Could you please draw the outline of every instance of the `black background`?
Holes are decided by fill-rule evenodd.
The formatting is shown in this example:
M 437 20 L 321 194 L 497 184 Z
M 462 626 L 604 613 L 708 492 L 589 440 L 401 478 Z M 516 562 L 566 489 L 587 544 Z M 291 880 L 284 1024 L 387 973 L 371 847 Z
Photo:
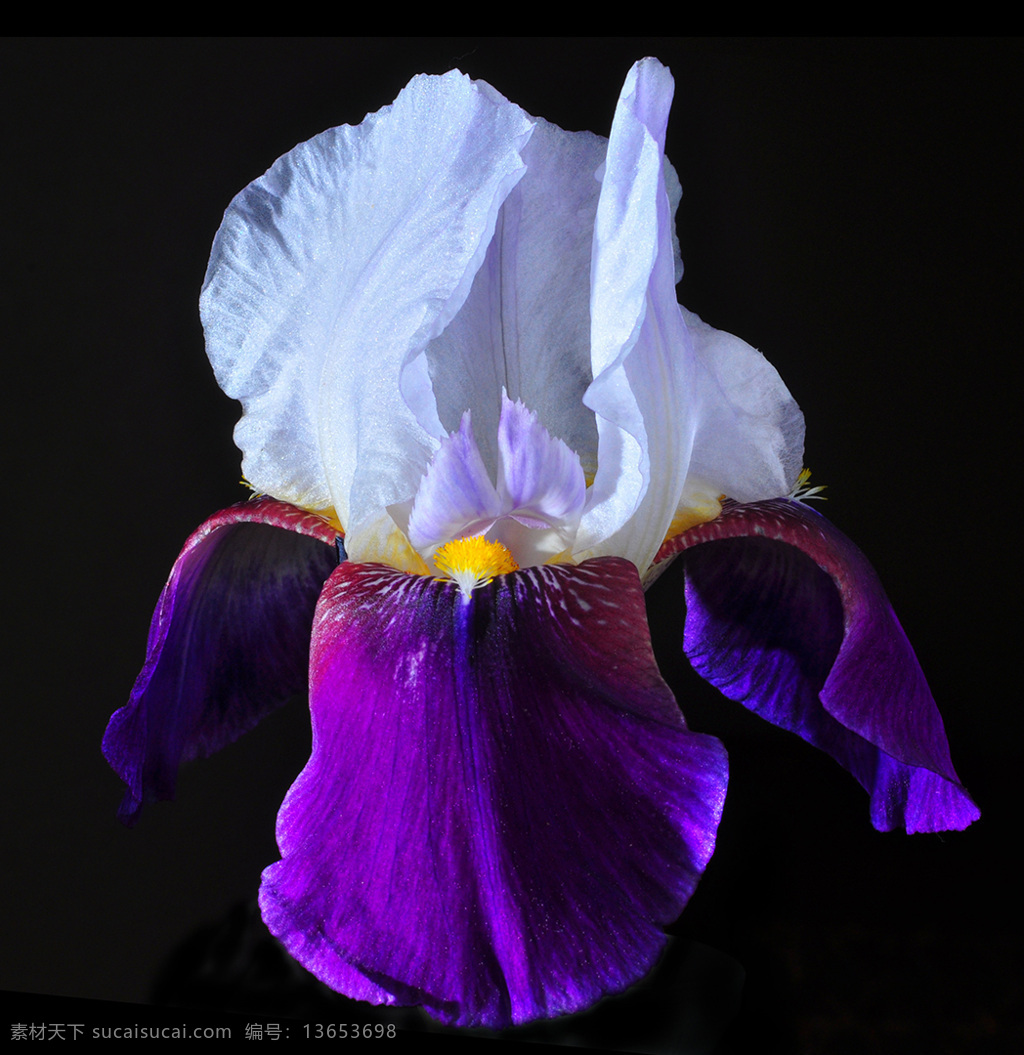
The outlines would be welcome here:
M 680 301 L 761 349 L 777 367 L 807 415 L 807 463 L 830 497 L 823 509 L 873 560 L 928 675 L 947 724 L 954 761 L 984 814 L 966 834 L 912 837 L 872 832 L 862 791 L 827 759 L 741 713 L 688 672 L 679 654 L 678 576 L 652 591 L 657 654 L 693 726 L 723 736 L 733 773 L 717 854 L 683 919 L 660 989 L 618 1002 L 584 1042 L 678 1050 L 687 1028 L 719 1051 L 1001 1051 L 1024 1041 L 1013 844 L 1020 841 L 1018 780 L 1024 719 L 1012 671 L 1019 663 L 1021 45 L 1018 41 L 615 38 L 380 38 L 7 40 L 0 45 L 3 121 L 5 591 L 8 609 L 3 784 L 2 988 L 37 993 L 145 1003 L 171 950 L 255 895 L 262 867 L 276 859 L 272 824 L 279 802 L 308 755 L 308 715 L 297 701 L 219 756 L 182 772 L 177 803 L 153 808 L 131 832 L 114 820 L 121 787 L 98 751 L 107 717 L 125 700 L 143 657 L 149 613 L 183 540 L 210 513 L 243 497 L 231 431 L 239 411 L 217 388 L 204 355 L 196 301 L 211 241 L 228 200 L 297 142 L 389 103 L 413 74 L 460 68 L 561 127 L 607 133 L 621 82 L 633 60 L 652 53 L 671 66 L 677 83 L 667 148 L 685 189 L 678 221 L 685 265 Z

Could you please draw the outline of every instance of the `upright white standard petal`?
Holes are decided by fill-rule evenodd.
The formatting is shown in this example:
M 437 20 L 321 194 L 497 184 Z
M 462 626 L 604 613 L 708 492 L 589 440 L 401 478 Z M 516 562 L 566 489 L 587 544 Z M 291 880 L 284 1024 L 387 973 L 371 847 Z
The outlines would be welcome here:
M 694 425 L 690 397 L 694 355 L 675 300 L 675 264 L 670 203 L 665 181 L 664 138 L 674 85 L 670 72 L 655 59 L 644 59 L 632 67 L 623 86 L 612 127 L 595 229 L 591 282 L 592 357 L 594 380 L 584 400 L 596 414 L 599 437 L 599 465 L 576 544 L 579 557 L 612 554 L 624 556 L 645 571 L 665 536 L 685 480 Z
M 232 201 L 216 238 L 201 301 L 209 354 L 222 389 L 242 401 L 245 413 L 235 431 L 245 474 L 256 489 L 309 509 L 334 506 L 347 531 L 350 556 L 372 546 L 387 505 L 412 495 L 444 429 L 438 420 L 423 349 L 461 309 L 492 239 L 500 206 L 525 169 L 519 155 L 533 128 L 529 117 L 490 88 L 454 71 L 442 77 L 417 76 L 393 103 L 359 124 L 330 130 L 291 151 Z
M 672 74 L 654 58 L 637 63 L 626 78 L 613 122 L 595 229 L 591 292 L 593 382 L 584 399 L 598 417 L 599 465 L 577 540 L 577 557 L 612 554 L 628 557 L 644 573 L 673 523 L 706 520 L 718 511 L 718 493 L 746 502 L 776 497 L 789 492 L 802 465 L 803 417 L 776 371 L 758 352 L 733 336 L 713 329 L 677 304 L 674 287 L 679 275 L 673 220 L 679 185 L 663 157 L 664 135 L 673 92 Z
M 593 414 L 583 405 L 583 395 L 591 381 L 590 326 L 590 273 L 594 223 L 601 186 L 595 175 L 605 158 L 607 140 L 588 132 L 568 132 L 538 118 L 534 132 L 521 154 L 528 171 L 504 202 L 484 264 L 477 272 L 469 298 L 455 320 L 426 348 L 439 416 L 447 432 L 455 432 L 466 409 L 472 412 L 475 435 L 488 470 L 496 474 L 498 457 L 495 445 L 504 392 L 536 413 L 543 426 L 577 453 L 589 473 L 596 471 L 597 435 Z
M 498 444 L 506 399 L 536 415 L 537 434 L 566 444 L 568 460 L 592 481 L 581 518 L 548 511 L 552 534 L 544 541 L 525 513 L 509 520 L 528 533 L 523 558 L 532 565 L 550 554 L 625 556 L 645 572 L 669 529 L 715 515 L 719 492 L 746 502 L 788 493 L 802 462 L 802 417 L 775 371 L 749 345 L 704 325 L 678 307 L 673 286 L 682 273 L 673 221 L 681 190 L 663 151 L 673 88 L 670 72 L 653 58 L 634 65 L 623 86 L 609 140 L 535 121 L 489 87 L 459 74 L 415 78 L 393 104 L 354 127 L 335 128 L 292 150 L 232 202 L 216 238 L 201 302 L 210 358 L 224 390 L 244 403 L 235 439 L 243 452 L 243 471 L 257 490 L 308 509 L 337 511 L 350 557 L 421 571 L 421 546 L 402 534 L 425 473 L 433 465 L 423 496 L 446 491 L 435 455 L 470 412 L 479 487 L 455 489 L 445 502 L 424 502 L 414 524 L 426 530 L 423 508 L 442 521 L 491 522 L 508 458 Z M 550 468 L 553 495 L 576 510 L 574 474 Z M 508 477 L 502 516 L 519 485 Z M 481 509 L 462 508 L 475 495 Z M 544 458 L 561 448 L 544 443 Z

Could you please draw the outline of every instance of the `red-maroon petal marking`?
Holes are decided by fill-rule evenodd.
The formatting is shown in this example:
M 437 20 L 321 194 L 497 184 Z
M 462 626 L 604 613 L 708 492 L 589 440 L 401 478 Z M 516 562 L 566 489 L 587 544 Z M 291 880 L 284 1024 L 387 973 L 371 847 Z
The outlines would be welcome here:
M 285 800 L 277 824 L 282 860 L 266 870 L 260 897 L 264 920 L 295 957 L 329 985 L 354 997 L 380 1003 L 419 1004 L 446 1022 L 500 1026 L 577 1010 L 643 976 L 665 942 L 662 928 L 680 914 L 711 854 L 726 786 L 726 757 L 717 740 L 689 732 L 653 661 L 637 570 L 625 560 L 604 557 L 575 567 L 541 566 L 498 577 L 465 599 L 455 585 L 374 565 L 343 564 L 330 576 L 316 611 L 311 660 L 312 757 Z
M 659 553 L 660 561 L 681 553 L 685 564 L 687 610 L 684 649 L 697 671 L 729 697 L 828 752 L 857 777 L 871 795 L 871 822 L 882 831 L 901 826 L 911 832 L 966 828 L 980 814 L 953 770 L 942 721 L 920 666 L 871 565 L 853 543 L 816 512 L 799 502 L 782 499 L 746 505 L 727 504 L 720 518 L 694 528 L 667 542 Z
M 111 717 L 102 746 L 108 762 L 129 786 L 118 814 L 127 823 L 134 823 L 144 803 L 173 797 L 179 763 L 198 756 L 207 756 L 236 739 L 293 694 L 305 688 L 313 611 L 324 581 L 337 564 L 336 531 L 317 516 L 267 497 L 234 505 L 212 516 L 188 539 L 159 598 L 151 623 L 145 664 L 133 688 L 129 702 Z

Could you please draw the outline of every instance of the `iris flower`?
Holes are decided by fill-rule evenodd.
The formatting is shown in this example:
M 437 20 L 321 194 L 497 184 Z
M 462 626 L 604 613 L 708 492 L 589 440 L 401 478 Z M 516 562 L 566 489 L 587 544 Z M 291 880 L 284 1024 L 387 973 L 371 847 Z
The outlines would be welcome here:
M 172 797 L 180 762 L 219 750 L 308 683 L 313 735 L 311 758 L 284 800 L 276 826 L 281 858 L 262 875 L 263 919 L 294 957 L 335 990 L 378 1004 L 418 1004 L 447 1023 L 501 1026 L 578 1010 L 638 979 L 651 967 L 712 854 L 727 785 L 727 755 L 717 739 L 690 731 L 653 660 L 642 590 L 675 557 L 685 562 L 685 650 L 698 672 L 728 696 L 831 754 L 867 788 L 877 829 L 961 830 L 979 815 L 953 770 L 941 720 L 917 661 L 868 562 L 847 539 L 801 500 L 803 417 L 774 368 L 755 349 L 677 306 L 674 288 L 682 272 L 673 227 L 680 185 L 662 150 L 674 82 L 665 66 L 646 58 L 628 73 L 608 137 L 561 131 L 459 73 L 415 77 L 389 108 L 300 144 L 233 200 L 216 237 L 201 300 L 209 356 L 222 389 L 244 405 L 235 435 L 255 497 L 212 516 L 187 542 L 156 607 L 143 672 L 106 731 L 104 753 L 128 786 L 120 816 L 133 823 L 145 802 Z

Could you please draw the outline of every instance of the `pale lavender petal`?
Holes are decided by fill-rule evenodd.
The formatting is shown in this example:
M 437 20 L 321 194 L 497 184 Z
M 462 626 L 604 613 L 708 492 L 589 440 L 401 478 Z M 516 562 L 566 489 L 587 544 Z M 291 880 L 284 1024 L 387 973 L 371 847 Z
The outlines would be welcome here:
M 498 432 L 499 458 L 497 489 L 506 507 L 512 510 L 531 510 L 552 523 L 578 517 L 584 503 L 586 484 L 578 458 L 563 442 L 553 437 L 537 419 L 537 415 L 521 403 L 504 397 Z
M 129 786 L 118 814 L 128 823 L 135 823 L 144 803 L 173 797 L 180 762 L 212 753 L 236 739 L 277 706 L 305 688 L 313 611 L 322 585 L 338 561 L 337 532 L 317 516 L 265 497 L 233 506 L 212 516 L 187 540 L 157 604 L 150 629 L 146 661 L 126 705 L 111 717 L 102 746 L 109 764 Z
M 460 536 L 483 534 L 502 512 L 501 502 L 484 464 L 474 437 L 470 416 L 467 412 L 463 417 L 458 431 L 443 441 L 416 493 L 408 521 L 406 532 L 414 548 L 427 558 L 438 546 Z
M 882 831 L 901 826 L 912 832 L 965 828 L 980 815 L 952 767 L 942 720 L 915 655 L 870 564 L 859 550 L 824 518 L 798 501 L 777 500 L 744 506 L 729 504 L 719 519 L 696 527 L 665 544 L 659 558 L 682 552 L 686 570 L 687 613 L 684 648 L 698 672 L 727 695 L 781 727 L 790 729 L 838 759 L 871 793 L 871 822 Z
M 643 976 L 666 940 L 662 928 L 681 912 L 712 852 L 726 784 L 726 755 L 717 740 L 688 732 L 652 657 L 637 570 L 625 561 L 609 558 L 574 566 L 544 566 L 498 577 L 465 599 L 455 585 L 378 566 L 342 564 L 329 579 L 317 610 L 310 663 L 314 753 L 283 805 L 277 829 L 282 860 L 265 871 L 260 899 L 265 921 L 295 957 L 327 984 L 358 999 L 420 1005 L 448 1023 L 500 1026 L 577 1010 Z
M 495 537 L 509 548 L 522 568 L 542 563 L 572 546 L 586 498 L 586 482 L 579 459 L 566 444 L 552 436 L 529 408 L 504 396 L 498 435 L 498 465 L 497 488 L 505 518 L 498 526 Z

